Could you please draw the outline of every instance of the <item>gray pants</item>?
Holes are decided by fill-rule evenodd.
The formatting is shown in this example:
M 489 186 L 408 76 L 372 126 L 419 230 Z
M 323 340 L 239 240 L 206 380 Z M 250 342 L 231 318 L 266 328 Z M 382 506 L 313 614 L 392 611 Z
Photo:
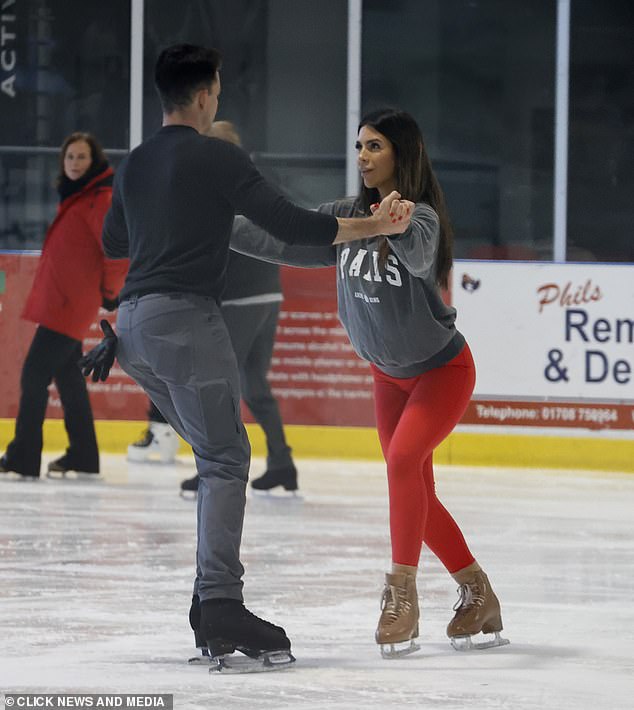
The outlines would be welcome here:
M 265 434 L 267 449 L 267 469 L 283 468 L 292 465 L 291 449 L 287 444 L 278 405 L 273 395 L 267 377 L 270 368 L 280 308 L 280 302 L 242 305 L 236 304 L 226 304 L 222 306 L 221 311 L 229 333 L 240 371 L 242 397 Z
M 244 571 L 239 559 L 245 504 L 245 493 L 251 449 L 240 416 L 240 384 L 237 363 L 219 307 L 213 299 L 189 294 L 152 294 L 122 302 L 117 315 L 118 352 L 117 357 L 121 366 L 147 393 L 171 425 L 192 447 L 200 480 L 198 495 L 198 512 L 197 577 L 194 589 L 203 601 L 212 598 L 230 598 L 242 600 L 242 576 Z

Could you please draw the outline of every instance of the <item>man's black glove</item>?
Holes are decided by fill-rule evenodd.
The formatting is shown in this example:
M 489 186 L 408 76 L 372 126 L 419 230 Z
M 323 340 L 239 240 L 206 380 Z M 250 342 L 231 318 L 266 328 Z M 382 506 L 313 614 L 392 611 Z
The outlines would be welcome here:
M 101 328 L 105 336 L 101 342 L 79 360 L 78 364 L 84 376 L 88 376 L 92 373 L 92 382 L 106 381 L 115 358 L 117 345 L 117 337 L 107 320 L 103 319 L 100 323 Z
M 107 311 L 111 312 L 117 309 L 119 305 L 119 300 L 116 296 L 114 299 L 109 299 L 104 297 L 102 300 L 102 307 Z

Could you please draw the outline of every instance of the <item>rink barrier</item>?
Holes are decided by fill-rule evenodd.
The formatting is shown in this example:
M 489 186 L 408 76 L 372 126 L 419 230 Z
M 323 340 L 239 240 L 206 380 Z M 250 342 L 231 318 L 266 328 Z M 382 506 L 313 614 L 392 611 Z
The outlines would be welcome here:
M 434 457 L 435 463 L 447 465 L 575 469 L 624 472 L 634 472 L 634 440 L 576 436 L 564 436 L 525 434 L 509 434 L 459 431 L 452 434 L 436 451 Z M 382 456 L 375 429 L 360 427 L 334 427 L 289 425 L 284 428 L 295 458 L 323 458 L 381 460 Z M 96 421 L 96 427 L 100 450 L 104 453 L 125 453 L 129 444 L 138 440 L 145 426 L 144 421 Z M 67 439 L 62 420 L 50 419 L 44 423 L 44 451 L 64 451 L 67 445 Z M 246 424 L 254 456 L 266 456 L 264 434 L 257 425 Z M 0 418 L 0 448 L 4 451 L 14 432 L 14 420 Z M 191 450 L 182 440 L 178 454 L 191 455 Z

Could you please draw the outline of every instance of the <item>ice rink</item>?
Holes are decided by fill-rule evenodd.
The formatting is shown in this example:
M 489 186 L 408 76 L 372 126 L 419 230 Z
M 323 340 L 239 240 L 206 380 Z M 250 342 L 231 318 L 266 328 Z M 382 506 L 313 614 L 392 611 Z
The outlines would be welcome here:
M 507 647 L 461 654 L 452 650 L 444 633 L 457 597 L 454 581 L 425 551 L 418 580 L 421 603 L 421 651 L 400 660 L 382 660 L 373 639 L 383 578 L 389 562 L 386 490 L 382 465 L 378 463 L 299 461 L 301 500 L 249 496 L 243 543 L 246 603 L 254 612 L 286 626 L 298 662 L 287 671 L 244 675 L 210 675 L 205 667 L 187 666 L 187 658 L 195 653 L 187 620 L 195 552 L 195 505 L 178 497 L 178 481 L 192 474 L 192 461 L 184 458 L 176 466 L 128 465 L 122 457 L 103 455 L 104 481 L 18 481 L 0 477 L 0 691 L 5 692 L 174 693 L 174 708 L 266 709 L 289 708 L 415 708 L 469 709 L 614 710 L 634 707 L 634 475 L 449 468 L 437 469 L 438 493 L 461 525 L 474 554 L 486 570 L 501 601 Z M 254 459 L 252 475 L 260 474 L 264 462 Z

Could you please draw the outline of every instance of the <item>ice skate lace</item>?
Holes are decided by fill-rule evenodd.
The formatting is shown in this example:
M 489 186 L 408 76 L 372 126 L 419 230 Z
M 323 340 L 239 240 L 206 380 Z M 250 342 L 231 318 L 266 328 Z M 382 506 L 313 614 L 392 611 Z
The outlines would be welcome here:
M 406 589 L 392 585 L 386 585 L 383 592 L 381 603 L 381 608 L 384 619 L 387 623 L 394 623 L 400 616 L 409 612 L 412 606 L 411 602 L 407 598 L 406 593 Z
M 472 583 L 470 584 L 462 584 L 457 590 L 460 597 L 452 609 L 459 614 L 464 613 L 474 606 L 478 607 L 482 607 L 485 600 L 484 593 L 476 583 Z
M 150 445 L 154 437 L 150 429 L 148 428 L 142 433 L 141 438 L 137 441 L 133 443 L 133 446 L 138 447 L 146 447 Z
M 282 627 L 276 625 L 257 616 L 250 611 L 245 607 L 243 607 L 243 612 L 246 617 L 261 623 L 267 627 L 271 629 L 278 630 L 282 630 Z

